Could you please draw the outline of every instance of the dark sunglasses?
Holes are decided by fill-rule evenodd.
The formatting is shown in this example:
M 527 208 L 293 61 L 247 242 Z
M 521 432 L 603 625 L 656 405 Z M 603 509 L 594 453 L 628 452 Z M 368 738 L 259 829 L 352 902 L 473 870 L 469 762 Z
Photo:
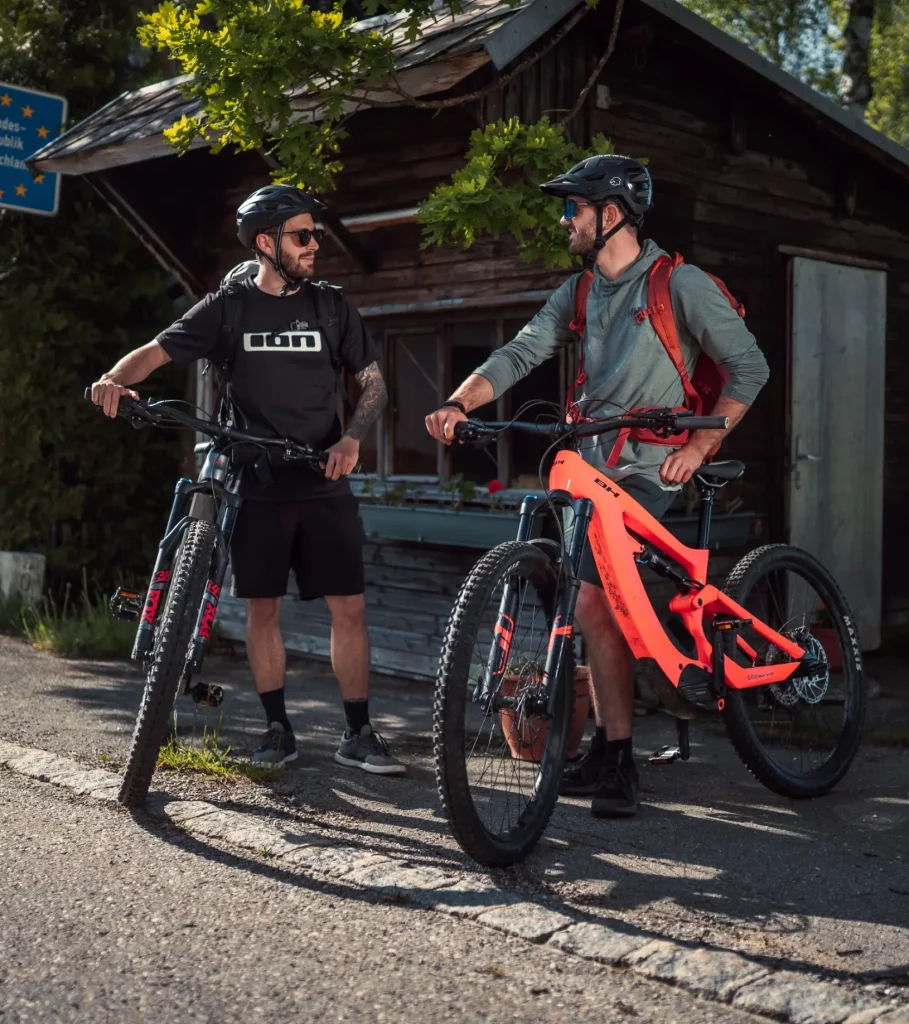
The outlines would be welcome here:
M 594 205 L 586 202 L 579 202 L 570 198 L 565 198 L 564 203 L 562 216 L 564 220 L 569 221 L 573 220 L 577 215 L 580 207 Z
M 317 244 L 321 245 L 323 241 L 325 233 L 324 229 L 319 228 L 313 229 L 301 229 L 293 231 L 285 231 L 282 237 L 294 239 L 297 246 L 303 248 L 309 245 L 310 241 L 314 238 Z M 273 238 L 277 238 L 277 233 L 268 232 Z

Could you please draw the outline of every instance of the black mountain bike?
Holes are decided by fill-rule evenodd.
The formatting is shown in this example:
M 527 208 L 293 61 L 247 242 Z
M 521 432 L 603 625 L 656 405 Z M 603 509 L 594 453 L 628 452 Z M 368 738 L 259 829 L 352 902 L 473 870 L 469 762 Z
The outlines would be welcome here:
M 222 687 L 191 680 L 201 671 L 229 561 L 230 541 L 242 501 L 238 493 L 245 473 L 251 469 L 262 478 L 272 461 L 302 463 L 320 473 L 329 455 L 310 446 L 287 439 L 264 438 L 226 425 L 204 421 L 163 402 L 138 401 L 121 396 L 117 413 L 135 427 L 177 425 L 208 435 L 212 439 L 195 447 L 206 456 L 197 481 L 180 478 L 146 595 L 119 588 L 110 601 L 112 614 L 121 619 L 140 619 L 131 657 L 145 669 L 146 681 L 118 800 L 131 808 L 144 803 L 179 692 L 190 696 L 196 704 L 215 708 L 223 702 Z

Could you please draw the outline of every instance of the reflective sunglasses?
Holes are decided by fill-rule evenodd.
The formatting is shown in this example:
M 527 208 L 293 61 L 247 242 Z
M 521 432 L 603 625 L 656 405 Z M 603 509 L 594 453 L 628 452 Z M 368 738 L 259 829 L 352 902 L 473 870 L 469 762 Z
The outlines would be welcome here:
M 562 219 L 569 221 L 573 220 L 577 215 L 579 211 L 579 207 L 592 206 L 593 204 L 584 202 L 580 202 L 570 198 L 565 198 L 564 202 Z
M 301 248 L 308 246 L 313 238 L 321 246 L 325 233 L 324 229 L 320 228 L 314 229 L 301 229 L 293 231 L 285 231 L 282 237 L 294 239 L 296 245 Z M 268 232 L 272 238 L 277 238 L 277 233 Z

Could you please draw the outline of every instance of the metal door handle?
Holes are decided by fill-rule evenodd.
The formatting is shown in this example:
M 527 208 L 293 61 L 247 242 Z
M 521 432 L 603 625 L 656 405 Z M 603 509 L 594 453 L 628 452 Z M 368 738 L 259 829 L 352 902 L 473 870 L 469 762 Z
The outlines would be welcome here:
M 821 461 L 823 456 L 809 453 L 803 449 L 802 438 L 798 436 L 796 447 L 796 457 L 798 460 L 817 461 Z

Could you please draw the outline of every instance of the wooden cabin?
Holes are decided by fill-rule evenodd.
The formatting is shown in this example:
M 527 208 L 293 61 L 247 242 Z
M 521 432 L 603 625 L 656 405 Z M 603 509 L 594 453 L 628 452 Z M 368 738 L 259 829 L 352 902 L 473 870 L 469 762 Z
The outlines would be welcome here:
M 577 143 L 603 131 L 618 151 L 649 159 L 656 203 L 644 233 L 722 278 L 747 308 L 747 319 L 771 366 L 771 381 L 724 449 L 749 467 L 717 521 L 718 579 L 745 547 L 770 540 L 789 540 L 813 550 L 830 565 L 854 606 L 866 650 L 879 646 L 882 625 L 906 622 L 909 594 L 898 524 L 909 514 L 909 435 L 909 359 L 900 340 L 909 325 L 909 153 L 672 0 L 625 0 L 615 49 L 570 130 Z M 460 166 L 473 128 L 514 114 L 528 121 L 570 109 L 607 43 L 616 11 L 612 0 L 583 15 L 578 0 L 526 0 L 512 9 L 488 0 L 467 0 L 462 15 L 427 24 L 422 40 L 396 42 L 400 80 L 414 97 L 445 98 L 493 85 L 479 100 L 443 109 L 366 109 L 353 113 L 317 270 L 355 301 L 381 346 L 392 402 L 363 452 L 367 550 L 375 668 L 423 678 L 433 672 L 439 637 L 462 575 L 487 545 L 513 534 L 514 516 L 484 505 L 485 485 L 494 478 L 506 484 L 506 500 L 535 489 L 540 445 L 515 436 L 490 451 L 441 449 L 426 435 L 422 418 L 497 346 L 502 345 L 530 318 L 566 274 L 519 261 L 509 240 L 481 240 L 472 249 L 422 248 L 416 205 Z M 223 273 L 244 257 L 234 234 L 234 211 L 243 197 L 269 179 L 269 157 L 256 152 L 213 154 L 202 145 L 179 159 L 169 151 L 161 131 L 190 106 L 175 79 L 119 97 L 34 156 L 35 168 L 86 176 L 193 298 L 216 286 Z M 499 419 L 530 397 L 563 401 L 574 354 L 566 351 L 554 364 L 539 368 L 496 405 Z M 327 621 L 318 609 L 287 603 L 289 645 L 322 656 L 327 652 Z M 668 522 L 680 535 L 692 537 L 693 523 L 681 501 Z M 242 609 L 225 603 L 224 619 L 242 630 Z M 477 482 L 481 499 L 470 501 L 458 479 Z

